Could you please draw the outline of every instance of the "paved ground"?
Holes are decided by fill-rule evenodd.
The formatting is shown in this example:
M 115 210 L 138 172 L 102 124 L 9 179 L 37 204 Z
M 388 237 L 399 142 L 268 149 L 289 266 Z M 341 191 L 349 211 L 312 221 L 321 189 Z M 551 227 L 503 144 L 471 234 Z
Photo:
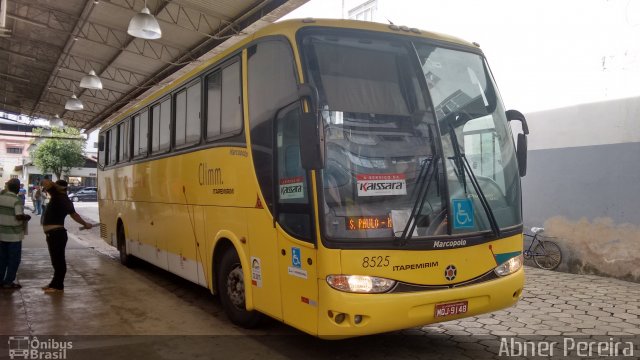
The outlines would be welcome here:
M 65 294 L 61 296 L 44 295 L 40 287 L 47 283 L 52 273 L 42 231 L 35 225 L 25 241 L 19 279 L 23 287 L 20 291 L 0 291 L 0 359 L 9 357 L 10 336 L 35 336 L 42 342 L 73 341 L 73 347 L 64 354 L 67 359 L 106 358 L 158 359 L 191 358 L 284 359 L 328 358 L 399 359 L 418 358 L 475 359 L 496 358 L 513 355 L 519 358 L 537 355 L 569 358 L 598 358 L 611 355 L 640 357 L 640 284 L 607 278 L 552 272 L 529 267 L 523 299 L 515 307 L 491 314 L 381 335 L 338 341 L 323 341 L 308 336 L 275 321 L 269 321 L 260 329 L 251 331 L 235 327 L 228 322 L 217 300 L 207 290 L 149 265 L 128 270 L 116 261 L 117 252 L 99 239 L 98 229 L 79 231 L 78 226 L 69 224 L 72 239 L 68 247 L 68 270 Z M 82 204 L 77 210 L 89 217 L 91 204 Z M 545 344 L 556 341 L 549 351 Z

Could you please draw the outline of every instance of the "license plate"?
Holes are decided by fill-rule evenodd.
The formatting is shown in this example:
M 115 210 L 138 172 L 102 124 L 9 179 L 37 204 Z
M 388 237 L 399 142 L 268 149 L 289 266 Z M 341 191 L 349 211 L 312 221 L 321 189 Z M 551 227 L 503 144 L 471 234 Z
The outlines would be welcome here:
M 441 317 L 457 315 L 466 313 L 468 309 L 468 301 L 459 301 L 459 302 L 439 304 L 436 304 L 435 309 L 435 317 Z

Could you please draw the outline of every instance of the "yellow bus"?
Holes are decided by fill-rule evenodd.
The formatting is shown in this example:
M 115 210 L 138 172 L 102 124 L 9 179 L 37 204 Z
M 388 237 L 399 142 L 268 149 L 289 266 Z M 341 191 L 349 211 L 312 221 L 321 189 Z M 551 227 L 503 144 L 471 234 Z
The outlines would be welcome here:
M 519 120 L 527 133 L 525 118 L 516 110 L 505 110 L 480 47 L 456 38 L 408 27 L 347 20 L 288 20 L 265 27 L 143 100 L 102 128 L 99 143 L 99 205 L 102 238 L 118 248 L 124 265 L 139 258 L 216 292 L 231 322 L 252 328 L 266 315 L 321 338 L 342 338 L 384 332 L 485 313 L 514 305 L 520 297 L 524 285 L 520 178 L 526 170 L 526 134 L 518 134 L 517 148 L 508 121 Z

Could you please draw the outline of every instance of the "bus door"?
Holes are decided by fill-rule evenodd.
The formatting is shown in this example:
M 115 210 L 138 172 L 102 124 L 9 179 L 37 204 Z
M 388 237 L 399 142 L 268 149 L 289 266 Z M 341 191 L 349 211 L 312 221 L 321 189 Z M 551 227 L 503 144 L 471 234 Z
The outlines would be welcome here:
M 295 103 L 282 109 L 277 115 L 275 124 L 276 136 L 275 156 L 276 164 L 275 180 L 276 192 L 276 211 L 278 230 L 279 266 L 280 270 L 282 302 L 284 322 L 292 324 L 310 333 L 317 333 L 318 291 L 316 265 L 316 249 L 313 237 L 311 195 L 308 173 L 301 167 L 299 139 L 299 121 L 301 112 L 299 103 Z
M 279 257 L 279 251 L 276 241 L 277 238 L 276 231 L 273 227 L 273 219 L 268 212 L 261 208 L 247 210 L 247 218 L 251 219 L 248 227 L 250 254 L 252 295 L 254 307 L 264 313 L 276 319 L 282 320 L 282 307 L 280 295 L 281 291 L 280 278 L 278 265 Z

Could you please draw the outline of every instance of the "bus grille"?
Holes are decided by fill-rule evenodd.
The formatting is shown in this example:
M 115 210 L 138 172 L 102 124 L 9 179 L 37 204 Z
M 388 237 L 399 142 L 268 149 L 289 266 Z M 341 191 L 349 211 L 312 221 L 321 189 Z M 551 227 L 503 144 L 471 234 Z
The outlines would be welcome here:
M 101 238 L 106 240 L 107 238 L 107 228 L 106 224 L 100 223 L 100 236 Z

